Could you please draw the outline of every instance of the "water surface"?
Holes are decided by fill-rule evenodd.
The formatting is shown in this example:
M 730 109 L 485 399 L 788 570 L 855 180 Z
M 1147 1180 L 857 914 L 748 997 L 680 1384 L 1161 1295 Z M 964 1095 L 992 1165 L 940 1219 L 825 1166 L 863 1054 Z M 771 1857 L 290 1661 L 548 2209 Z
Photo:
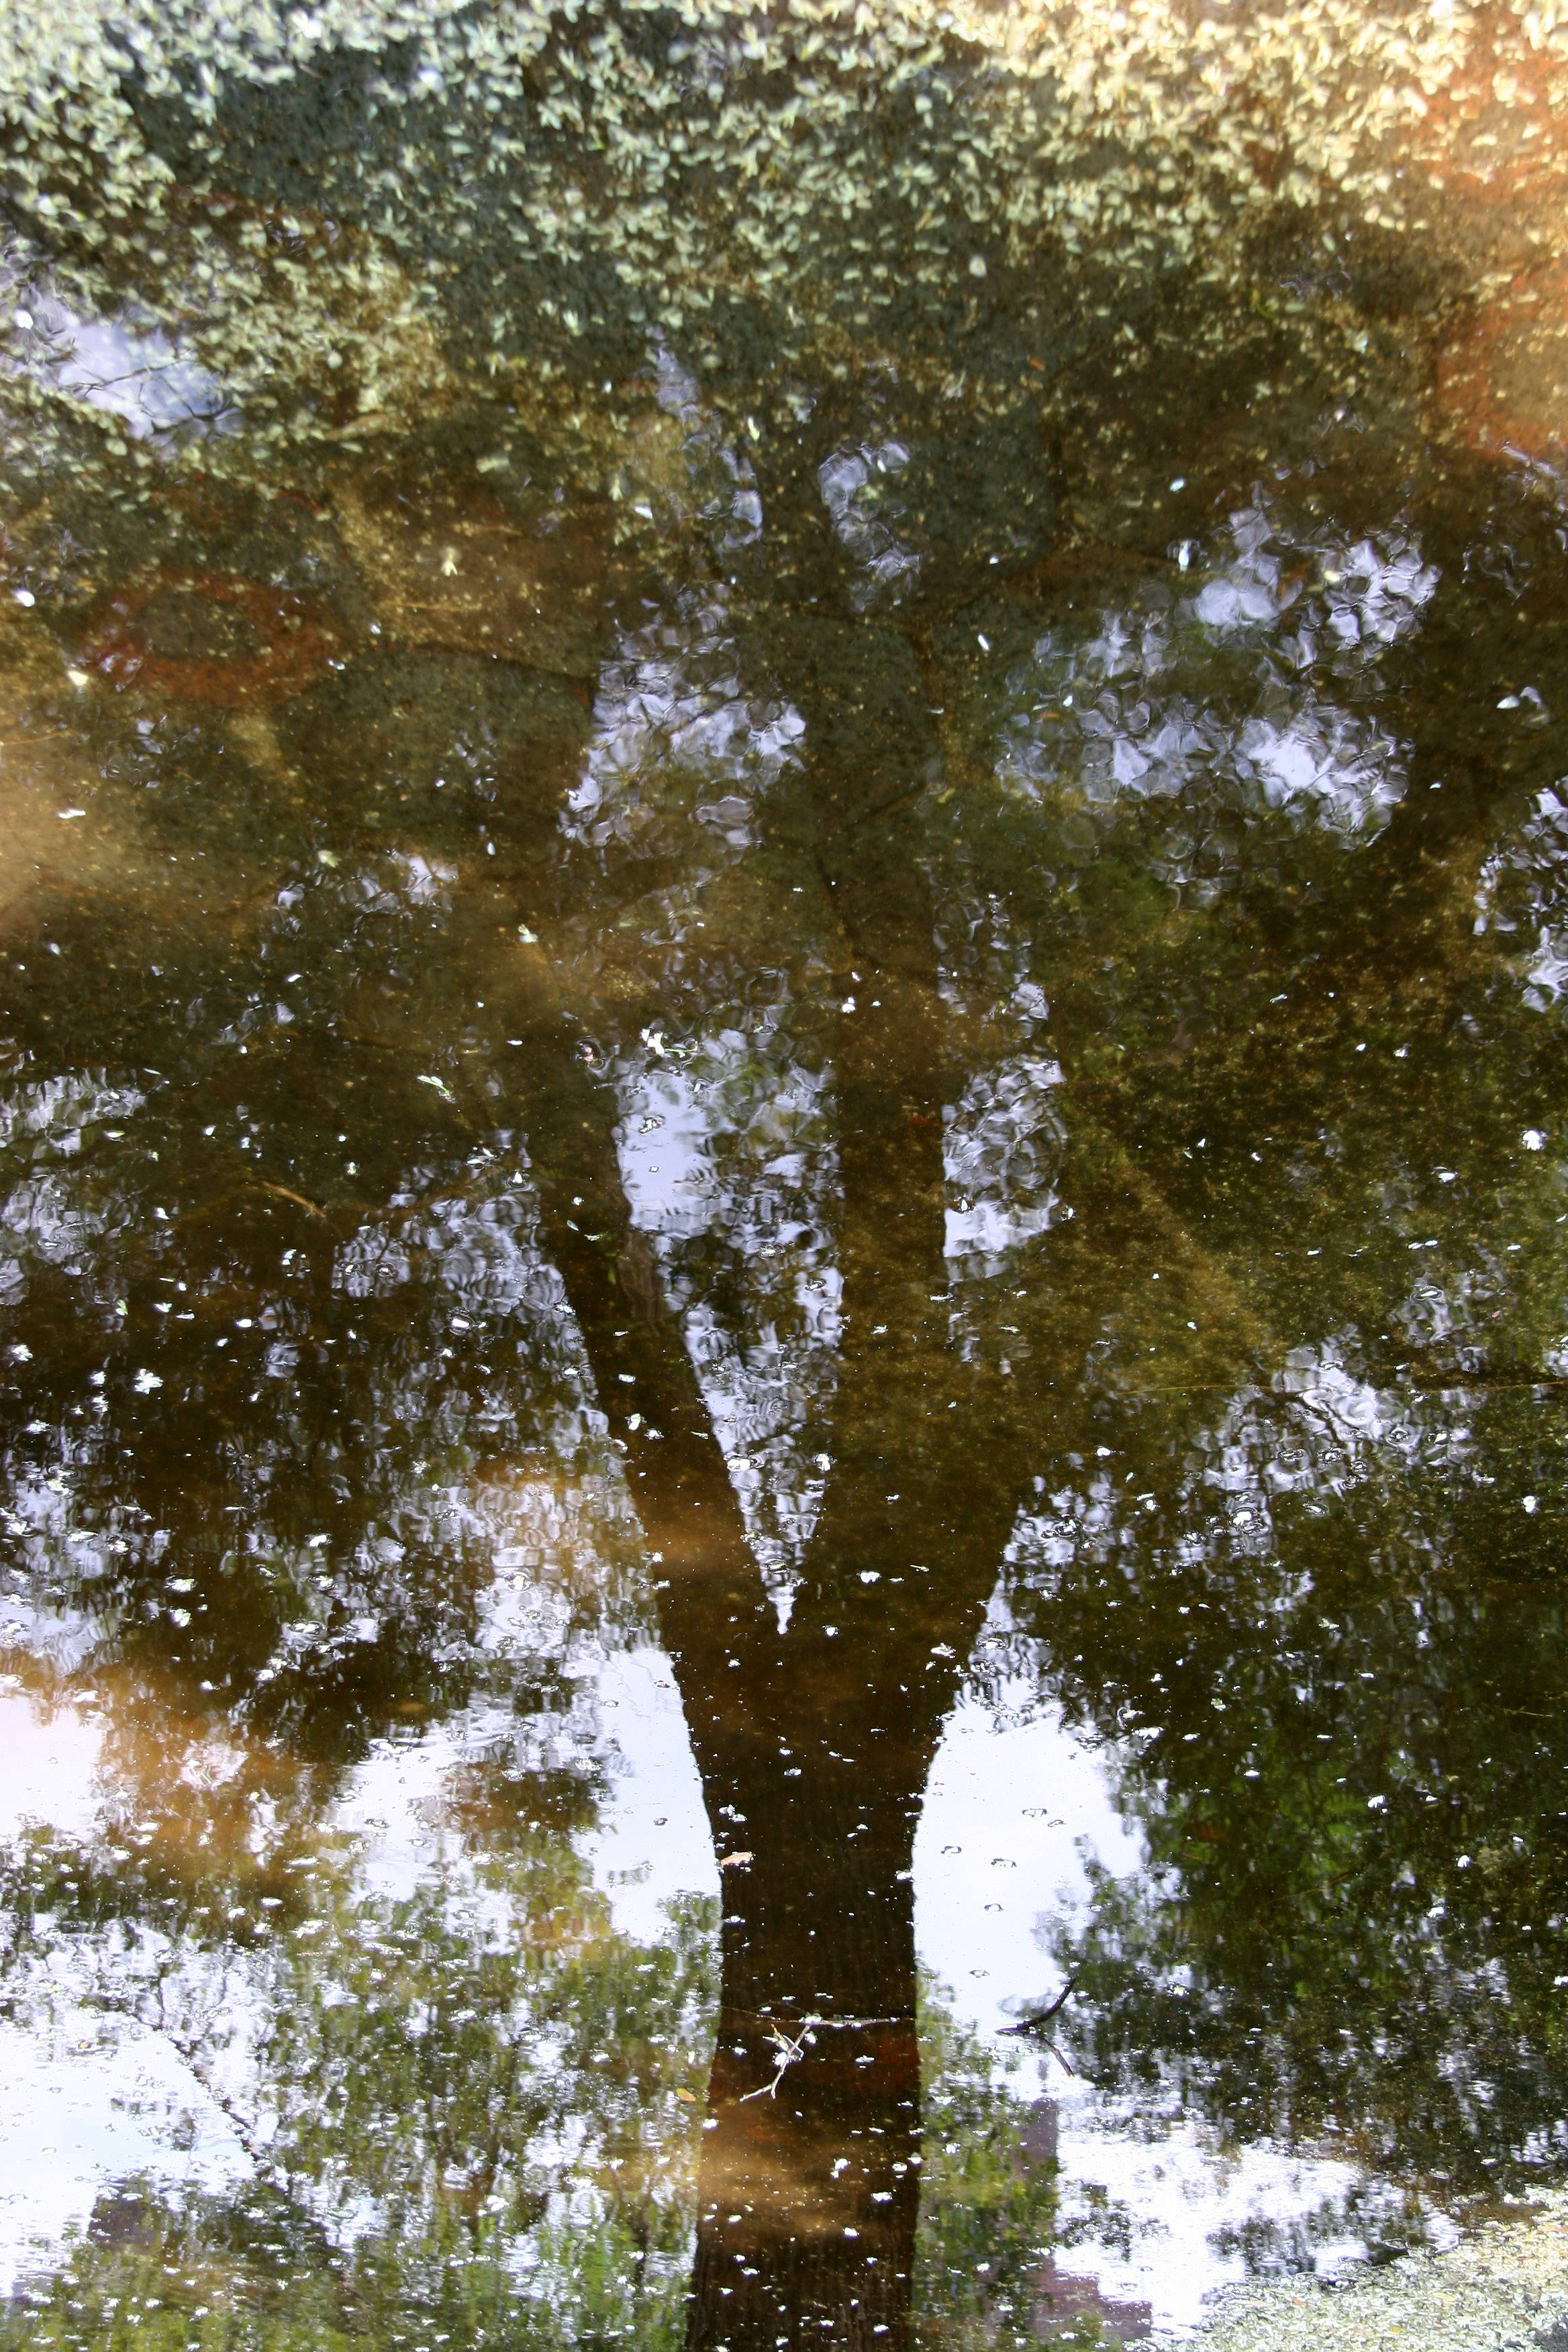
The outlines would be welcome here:
M 1115 2344 L 1194 2325 L 1225 2282 L 1436 2245 L 1559 2178 L 1568 2153 L 1568 1750 L 1561 1703 L 1568 1327 L 1568 853 L 1559 33 L 1497 9 L 994 15 L 699 9 L 7 12 L 1 753 L 1 2029 L 15 2109 L 0 2138 L 5 2341 L 103 2351 L 436 2352 L 436 2347 Z

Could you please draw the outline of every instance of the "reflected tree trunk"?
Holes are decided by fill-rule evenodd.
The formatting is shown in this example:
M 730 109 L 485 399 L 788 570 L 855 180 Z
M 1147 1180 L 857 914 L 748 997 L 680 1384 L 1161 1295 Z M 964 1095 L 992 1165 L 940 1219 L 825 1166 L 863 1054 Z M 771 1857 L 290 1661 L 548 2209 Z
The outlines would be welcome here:
M 724 1885 L 721 2003 L 705 2127 L 688 2343 L 691 2349 L 826 2342 L 900 2350 L 910 2341 L 921 2115 L 911 1866 L 915 1829 L 940 1731 L 985 1611 L 1017 1505 L 1022 1448 L 1005 1383 L 984 1363 L 963 1363 L 952 1337 L 944 1253 L 942 1108 L 955 1088 L 938 996 L 933 915 L 905 799 L 935 746 L 924 691 L 905 636 L 837 614 L 780 625 L 773 675 L 806 718 L 807 765 L 778 824 L 805 829 L 844 927 L 845 989 L 837 1053 L 845 1326 L 834 1463 L 787 1629 L 764 1592 L 688 1352 L 620 1184 L 614 1097 L 580 1059 L 541 968 L 518 1064 L 543 1222 L 651 1549 L 661 1557 L 659 1612 L 699 1767 Z

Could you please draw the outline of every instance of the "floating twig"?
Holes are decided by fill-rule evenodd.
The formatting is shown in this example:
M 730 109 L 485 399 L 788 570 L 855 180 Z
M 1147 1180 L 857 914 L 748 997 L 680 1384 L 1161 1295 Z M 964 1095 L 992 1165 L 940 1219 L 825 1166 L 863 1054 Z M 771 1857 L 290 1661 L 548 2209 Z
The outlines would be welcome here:
M 318 1219 L 325 1220 L 327 1212 L 299 1192 L 271 1180 L 257 1179 L 259 1188 L 298 1205 Z
M 775 2024 L 769 2031 L 777 2053 L 775 2073 L 769 2083 L 748 2094 L 742 2095 L 738 2104 L 744 2104 L 765 2095 L 774 2098 L 780 2083 L 790 2066 L 800 2060 L 814 2039 L 813 2029 L 823 2021 L 814 2016 L 804 2020 L 797 2034 L 792 2038 Z
M 1068 1975 L 1056 1999 L 1046 2008 L 1031 2012 L 1014 2024 L 1000 2030 L 1003 2033 L 1015 2036 L 1037 2038 L 1050 2054 L 1057 2058 L 1069 2076 L 1075 2076 L 1075 2071 L 1052 2035 L 1044 2031 L 1060 2013 L 1074 1989 L 1076 1979 Z

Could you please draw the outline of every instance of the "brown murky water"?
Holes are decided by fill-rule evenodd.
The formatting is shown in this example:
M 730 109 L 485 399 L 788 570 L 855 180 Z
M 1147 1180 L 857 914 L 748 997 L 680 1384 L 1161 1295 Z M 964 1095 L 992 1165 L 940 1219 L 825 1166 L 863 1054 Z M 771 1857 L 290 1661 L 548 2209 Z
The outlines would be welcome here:
M 1502 11 L 1018 18 L 501 11 L 197 18 L 83 9 L 8 23 L 0 732 L 1 1361 L 0 2032 L 16 2091 L 0 2135 L 0 2342 L 107 2352 L 485 2352 L 502 2346 L 1100 2346 L 1189 2329 L 1229 2279 L 1398 2254 L 1559 2178 L 1568 2148 L 1568 1742 L 1562 1703 L 1568 1373 L 1568 509 L 1563 494 L 1562 35 Z

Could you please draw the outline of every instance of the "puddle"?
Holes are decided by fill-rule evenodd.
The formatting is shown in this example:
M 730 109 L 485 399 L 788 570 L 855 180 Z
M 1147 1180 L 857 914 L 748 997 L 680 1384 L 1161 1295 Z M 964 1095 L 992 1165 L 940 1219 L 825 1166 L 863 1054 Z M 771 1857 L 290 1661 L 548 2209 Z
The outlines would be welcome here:
M 1558 2203 L 1568 2186 L 1568 1808 L 1561 1698 L 1568 1328 L 1568 866 L 1561 240 L 1568 54 L 1552 24 L 1478 6 L 1342 20 L 1317 0 L 1247 16 L 943 11 L 336 7 L 218 16 L 83 5 L 17 19 L 0 54 L 10 176 L 0 345 L 0 2352 L 498 2352 L 519 2344 L 702 2352 L 1297 2344 L 1318 2325 L 1446 2347 L 1446 2294 L 1480 2352 L 1568 2327 Z

